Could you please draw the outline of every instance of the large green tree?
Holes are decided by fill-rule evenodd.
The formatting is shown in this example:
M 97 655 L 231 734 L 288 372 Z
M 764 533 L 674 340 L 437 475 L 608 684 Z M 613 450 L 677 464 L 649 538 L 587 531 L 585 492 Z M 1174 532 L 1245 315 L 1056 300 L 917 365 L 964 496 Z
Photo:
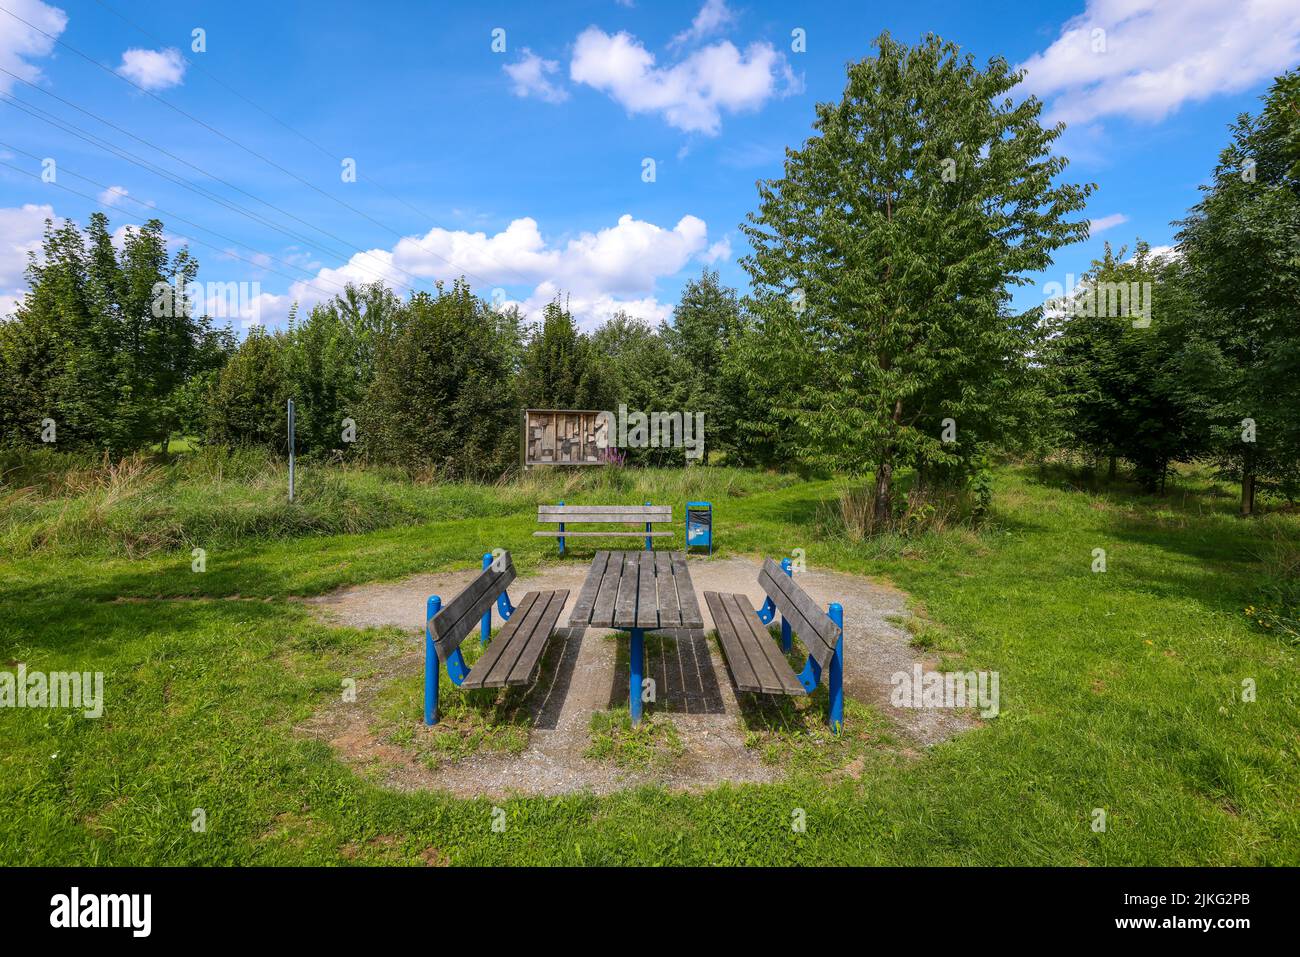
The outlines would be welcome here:
M 610 384 L 604 374 L 604 366 L 588 337 L 579 331 L 570 310 L 557 300 L 546 305 L 541 322 L 533 326 L 523 353 L 518 379 L 519 400 L 524 407 L 544 409 L 605 409 L 611 399 Z
M 1213 429 L 1214 453 L 1227 472 L 1241 481 L 1241 513 L 1253 514 L 1256 489 L 1261 481 L 1277 485 L 1293 498 L 1300 490 L 1300 145 L 1294 96 L 1300 83 L 1294 71 L 1275 81 L 1258 116 L 1241 115 L 1231 127 L 1231 143 L 1221 152 L 1211 182 L 1202 188 L 1205 195 L 1183 222 L 1178 238 L 1196 294 L 1203 306 L 1200 335 L 1215 344 L 1226 361 L 1226 372 L 1214 382 L 1221 412 Z
M 454 479 L 482 479 L 499 477 L 518 457 L 519 411 L 512 381 L 512 361 L 518 350 L 518 326 L 512 315 L 497 312 L 472 294 L 468 286 L 459 280 L 448 290 L 439 285 L 436 295 L 417 293 L 406 303 L 407 314 L 395 336 L 379 346 L 374 379 L 362 404 L 357 426 L 362 449 L 369 458 Z
M 210 321 L 184 293 L 198 273 L 198 264 L 185 249 L 170 255 L 160 222 L 155 220 L 125 232 L 120 249 L 114 246 L 106 216 L 94 213 L 84 234 L 74 222 L 47 223 L 41 253 L 32 255 L 27 273 L 29 290 L 0 335 L 0 422 L 6 442 L 21 444 L 39 442 L 42 420 L 54 420 L 59 448 L 96 449 L 117 454 L 165 442 L 181 423 L 180 398 L 188 380 L 222 362 L 228 347 L 228 332 L 213 329 Z
M 601 357 L 604 381 L 609 384 L 607 409 L 614 413 L 618 404 L 626 405 L 629 411 L 650 412 L 698 412 L 703 405 L 695 389 L 698 383 L 686 358 L 670 337 L 669 327 L 662 325 L 657 329 L 620 311 L 591 333 L 590 343 L 594 353 Z M 682 449 L 646 447 L 621 450 L 629 463 L 640 465 L 680 465 L 684 459 Z M 705 451 L 709 448 L 712 424 L 705 414 Z
M 295 402 L 297 448 L 308 453 L 322 453 L 355 447 L 344 439 L 344 419 L 358 420 L 361 403 L 374 377 L 378 350 L 397 333 L 406 314 L 403 303 L 392 290 L 378 281 L 365 286 L 347 285 L 341 294 L 315 306 L 304 321 L 292 322 L 286 334 L 284 361 L 285 391 Z
M 659 406 L 703 413 L 707 437 L 703 459 L 707 464 L 710 448 L 729 449 L 733 406 L 728 395 L 723 373 L 725 358 L 740 330 L 741 322 L 739 299 L 735 290 L 720 284 L 718 271 L 704 270 L 699 278 L 688 281 L 673 312 L 672 324 L 665 327 L 662 333 L 666 346 L 683 365 L 681 376 L 684 387 L 674 399 L 679 404 Z
M 1199 457 L 1207 449 L 1211 421 L 1218 407 L 1208 385 L 1224 373 L 1223 360 L 1214 345 L 1197 335 L 1197 308 L 1178 258 L 1153 256 L 1148 244 L 1139 241 L 1132 258 L 1106 244 L 1102 258 L 1093 262 L 1076 289 L 1053 305 L 1047 324 L 1051 332 L 1042 356 L 1052 384 L 1051 399 L 1065 445 L 1095 460 L 1108 459 L 1113 477 L 1116 460 L 1129 461 L 1139 482 L 1149 489 L 1162 490 L 1170 465 Z
M 1087 223 L 1069 216 L 1083 207 L 1092 187 L 1055 182 L 1068 161 L 1050 152 L 1063 127 L 1044 128 L 1039 121 L 1042 105 L 1032 97 L 1017 102 L 1009 95 L 1022 77 L 999 57 L 981 69 L 954 45 L 931 36 L 912 48 L 885 34 L 876 39 L 877 55 L 851 64 L 842 100 L 817 105 L 814 134 L 800 149 L 787 151 L 783 177 L 759 184 L 760 206 L 742 226 L 754 252 L 742 260 L 766 306 L 767 363 L 784 367 L 779 409 L 802 456 L 812 463 L 858 475 L 875 474 L 874 515 L 880 521 L 891 515 L 893 471 L 900 465 L 943 465 L 974 455 L 995 427 L 1005 428 L 1009 402 L 1021 395 L 1015 371 L 1029 350 L 1030 324 L 1008 315 L 1009 286 L 1030 281 L 1023 274 L 1050 266 L 1052 250 L 1087 236 Z M 955 419 L 959 442 L 943 442 L 945 418 Z

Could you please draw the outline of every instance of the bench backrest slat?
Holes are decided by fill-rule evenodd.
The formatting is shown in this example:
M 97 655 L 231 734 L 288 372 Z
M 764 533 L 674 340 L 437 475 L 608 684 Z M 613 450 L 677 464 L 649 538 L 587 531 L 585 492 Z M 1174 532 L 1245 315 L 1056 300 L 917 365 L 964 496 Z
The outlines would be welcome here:
M 773 560 L 767 558 L 759 574 L 759 582 L 793 630 L 802 639 L 810 654 L 821 667 L 825 668 L 833 654 L 839 637 L 839 628 L 823 609 Z
M 537 522 L 594 523 L 621 523 L 672 522 L 672 506 L 579 506 L 539 505 Z
M 483 615 L 515 579 L 516 573 L 509 551 L 505 553 L 476 578 L 435 616 L 429 623 L 439 658 L 444 662 L 478 623 Z

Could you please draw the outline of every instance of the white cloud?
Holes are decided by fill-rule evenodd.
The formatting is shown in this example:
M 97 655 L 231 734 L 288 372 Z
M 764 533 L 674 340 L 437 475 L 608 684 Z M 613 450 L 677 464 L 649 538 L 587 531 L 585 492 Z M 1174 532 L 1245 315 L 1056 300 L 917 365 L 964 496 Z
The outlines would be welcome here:
M 49 205 L 26 204 L 20 207 L 0 208 L 0 319 L 7 317 L 13 312 L 22 297 L 29 252 L 39 252 L 43 237 L 45 220 L 54 218 L 54 208 Z
M 570 79 L 602 91 L 633 113 L 660 113 L 669 124 L 684 131 L 716 135 L 720 128 L 722 112 L 755 111 L 772 97 L 797 92 L 802 88 L 785 58 L 768 43 L 751 43 L 742 54 L 730 41 L 723 41 L 700 48 L 672 67 L 657 68 L 654 57 L 636 38 L 622 31 L 612 36 L 595 27 L 589 27 L 577 38 L 570 66 Z
M 39 251 L 43 237 L 45 220 L 56 218 L 52 205 L 26 204 L 20 207 L 0 208 L 0 292 L 14 289 L 23 283 L 29 252 Z
M 101 205 L 108 207 L 112 207 L 117 205 L 125 198 L 129 195 L 129 191 L 123 186 L 113 185 L 98 194 L 98 200 Z
M 1089 221 L 1090 236 L 1094 236 L 1102 232 L 1127 222 L 1130 218 L 1126 215 L 1121 213 L 1117 213 L 1094 219 Z
M 533 318 L 558 294 L 566 297 L 580 325 L 590 328 L 619 310 L 654 323 L 669 317 L 672 306 L 656 299 L 657 282 L 678 273 L 693 261 L 712 263 L 731 254 L 729 237 L 709 243 L 706 222 L 686 214 L 670 229 L 626 214 L 612 226 L 555 239 L 544 238 L 536 219 L 521 217 L 496 234 L 435 228 L 423 235 L 404 238 L 391 249 L 378 248 L 356 254 L 338 267 L 321 267 L 309 251 L 293 248 L 280 256 L 314 271 L 313 277 L 292 284 L 284 294 L 265 292 L 240 302 L 240 318 L 245 328 L 257 320 L 270 326 L 283 321 L 295 300 L 301 312 L 330 297 L 348 282 L 363 284 L 381 278 L 396 290 L 405 291 L 419 279 L 449 281 L 468 274 L 477 294 L 490 298 L 495 287 L 519 289 L 521 298 L 511 301 Z M 0 304 L 21 295 L 28 250 L 39 250 L 46 218 L 56 219 L 53 206 L 28 205 L 0 211 Z M 252 282 L 268 260 L 259 255 L 238 251 L 253 263 L 230 264 L 221 281 Z M 120 250 L 132 225 L 120 225 L 112 233 L 114 245 Z M 185 237 L 168 233 L 164 236 L 172 253 L 186 243 Z M 210 262 L 199 279 L 213 279 Z
M 525 97 L 534 96 L 548 103 L 559 103 L 568 99 L 568 91 L 554 84 L 548 77 L 558 72 L 560 64 L 556 61 L 543 59 L 525 47 L 519 62 L 503 66 L 503 70 L 513 81 L 512 91 L 516 96 Z
M 705 263 L 712 264 L 720 260 L 730 259 L 732 251 L 729 237 L 724 236 L 724 238 L 710 245 L 706 251 L 700 257 Z
M 312 279 L 293 284 L 286 296 L 265 295 L 261 304 L 262 320 L 270 325 L 283 317 L 295 299 L 305 311 L 347 282 L 366 283 L 382 278 L 395 288 L 404 289 L 413 283 L 411 274 L 425 280 L 449 280 L 468 274 L 478 294 L 489 297 L 495 287 L 531 288 L 521 299 L 506 300 L 533 317 L 558 294 L 566 296 L 579 323 L 588 328 L 620 309 L 653 322 L 670 315 L 671 306 L 659 302 L 654 293 L 657 281 L 679 272 L 695 258 L 712 262 L 727 240 L 709 246 L 706 223 L 693 215 L 684 216 L 670 229 L 623 214 L 615 225 L 558 241 L 547 241 L 534 218 L 520 217 L 496 234 L 434 228 L 422 236 L 403 238 L 391 249 L 374 249 L 355 255 L 340 267 L 320 269 Z
M 55 40 L 66 28 L 67 16 L 62 10 L 35 0 L 7 0 L 5 7 L 19 18 L 34 25 L 34 29 L 13 16 L 0 14 L 0 67 L 29 82 L 36 82 L 41 75 L 39 68 L 27 61 L 48 55 L 54 50 Z M 0 72 L 0 94 L 8 93 L 16 81 L 7 73 Z
M 735 14 L 726 4 L 725 0 L 706 0 L 694 18 L 690 28 L 674 36 L 669 46 L 676 46 L 700 40 L 717 32 L 735 20 Z
M 1287 0 L 1088 0 L 1085 12 L 1065 22 L 1058 40 L 1020 65 L 1027 71 L 1024 89 L 1050 101 L 1049 120 L 1081 123 L 1112 114 L 1147 121 L 1159 121 L 1186 103 L 1202 101 L 1218 94 L 1241 92 L 1293 66 L 1300 57 L 1300 2 Z
M 131 48 L 123 53 L 122 62 L 117 72 L 146 90 L 155 91 L 177 86 L 182 83 L 187 64 L 178 50 L 171 48 L 156 51 L 136 48 Z

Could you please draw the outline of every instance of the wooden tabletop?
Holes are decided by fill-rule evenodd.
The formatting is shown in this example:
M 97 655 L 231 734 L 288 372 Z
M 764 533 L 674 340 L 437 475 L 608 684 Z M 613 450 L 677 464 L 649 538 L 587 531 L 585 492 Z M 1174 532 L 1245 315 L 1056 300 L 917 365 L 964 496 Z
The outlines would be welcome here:
M 650 630 L 680 628 L 703 628 L 703 620 L 684 553 L 656 551 L 598 551 L 569 618 L 569 627 L 586 626 Z

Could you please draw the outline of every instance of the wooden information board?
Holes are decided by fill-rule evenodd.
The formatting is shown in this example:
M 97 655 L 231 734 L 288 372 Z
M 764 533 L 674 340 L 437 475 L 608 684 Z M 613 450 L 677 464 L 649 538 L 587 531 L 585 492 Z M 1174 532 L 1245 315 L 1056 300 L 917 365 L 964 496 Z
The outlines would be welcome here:
M 596 465 L 607 464 L 602 452 L 608 443 L 607 417 L 599 411 L 581 410 L 525 410 L 523 414 L 523 436 L 521 442 L 524 467 L 540 465 Z

